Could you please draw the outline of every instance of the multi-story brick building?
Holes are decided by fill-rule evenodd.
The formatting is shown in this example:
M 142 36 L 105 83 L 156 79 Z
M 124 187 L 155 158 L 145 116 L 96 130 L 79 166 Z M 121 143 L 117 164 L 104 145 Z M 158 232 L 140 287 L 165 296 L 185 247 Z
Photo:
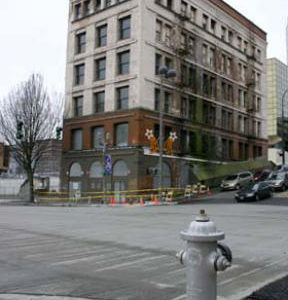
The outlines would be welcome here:
M 231 161 L 244 160 L 266 155 L 267 149 L 265 84 L 266 80 L 266 33 L 222 0 L 109 0 L 70 0 L 66 82 L 66 109 L 69 113 L 64 122 L 64 131 L 62 176 L 64 188 L 70 187 L 90 191 L 102 190 L 104 181 L 109 189 L 143 188 L 157 186 L 158 177 L 150 170 L 157 169 L 158 159 L 157 153 L 149 153 L 149 142 L 144 134 L 149 128 L 157 138 L 159 130 L 159 103 L 163 101 L 165 138 L 172 132 L 176 132 L 178 137 L 173 146 L 174 155 L 164 155 L 164 185 L 180 186 L 190 182 L 192 176 L 197 174 L 197 161 Z M 107 143 L 107 153 L 112 154 L 113 174 L 103 178 L 103 146 Z M 161 64 L 176 70 L 177 76 L 172 79 L 162 79 L 158 72 Z

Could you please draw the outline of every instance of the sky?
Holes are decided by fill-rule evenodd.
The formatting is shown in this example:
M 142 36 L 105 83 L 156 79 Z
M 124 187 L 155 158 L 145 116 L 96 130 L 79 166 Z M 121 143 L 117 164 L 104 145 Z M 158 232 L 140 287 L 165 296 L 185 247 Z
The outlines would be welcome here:
M 66 47 L 68 19 L 68 12 L 69 0 L 7 0 L 1 2 L 0 19 L 0 39 L 1 43 L 0 58 L 0 99 L 6 96 L 12 88 L 21 82 L 27 79 L 31 73 L 37 72 L 43 75 L 45 83 L 49 91 L 59 93 L 64 93 L 65 75 Z M 274 0 L 272 5 L 271 1 L 257 0 L 226 0 L 226 2 L 232 6 L 268 33 L 268 57 L 276 57 L 286 63 L 285 38 L 285 31 L 288 13 L 288 0 Z

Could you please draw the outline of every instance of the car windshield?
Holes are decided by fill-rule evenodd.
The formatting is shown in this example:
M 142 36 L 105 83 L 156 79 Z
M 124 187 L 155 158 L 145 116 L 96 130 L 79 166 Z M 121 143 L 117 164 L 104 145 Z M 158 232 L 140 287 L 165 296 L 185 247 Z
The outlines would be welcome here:
M 270 181 L 271 180 L 280 180 L 284 179 L 285 174 L 283 173 L 277 173 L 275 174 L 276 173 L 272 174 L 269 176 Z
M 237 179 L 238 176 L 236 175 L 231 175 L 227 177 L 226 176 L 226 180 L 230 180 L 228 181 L 233 180 Z

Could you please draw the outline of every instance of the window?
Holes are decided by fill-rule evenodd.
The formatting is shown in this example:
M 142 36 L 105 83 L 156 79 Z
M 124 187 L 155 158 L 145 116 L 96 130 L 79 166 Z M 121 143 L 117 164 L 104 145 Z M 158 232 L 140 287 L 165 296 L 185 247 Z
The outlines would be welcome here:
M 106 76 L 106 58 L 100 58 L 95 61 L 95 80 L 104 80 Z
M 216 91 L 217 87 L 216 86 L 216 78 L 212 77 L 210 77 L 210 96 L 214 98 L 216 97 Z
M 221 39 L 224 41 L 226 41 L 227 29 L 223 26 L 221 26 Z
M 238 36 L 237 39 L 237 46 L 239 50 L 242 50 L 242 38 Z
M 105 7 L 110 7 L 112 4 L 112 0 L 105 0 Z
M 166 24 L 165 27 L 165 44 L 169 47 L 171 44 L 172 28 L 171 26 Z
M 104 145 L 104 126 L 98 126 L 93 128 L 92 129 L 92 142 L 93 148 L 103 147 Z
M 72 150 L 81 150 L 82 148 L 82 129 L 73 129 L 71 132 L 71 146 Z
M 76 54 L 84 53 L 86 49 L 86 32 L 82 32 L 76 35 Z
M 162 33 L 163 27 L 162 27 L 163 25 L 161 21 L 157 20 L 156 21 L 156 41 L 161 42 L 162 42 Z
M 189 98 L 189 103 L 188 118 L 191 120 L 195 120 L 196 112 L 196 100 L 192 98 Z
M 95 113 L 104 112 L 105 110 L 105 92 L 103 91 L 99 92 L 98 92 L 94 94 L 94 111 Z
M 91 12 L 91 2 L 90 0 L 86 0 L 85 2 L 84 0 L 84 15 L 86 16 L 90 14 Z
M 78 19 L 81 18 L 81 3 L 79 3 L 75 5 L 74 8 L 74 19 Z
M 192 22 L 195 22 L 196 20 L 196 15 L 197 11 L 196 8 L 195 8 L 191 6 L 191 10 L 190 8 L 191 12 L 191 18 Z
M 101 26 L 100 26 L 96 28 L 96 47 L 99 47 L 106 46 L 107 42 L 107 26 L 106 24 Z
M 173 0 L 167 0 L 167 8 L 171 10 L 173 9 Z
M 171 94 L 169 92 L 165 92 L 164 103 L 164 111 L 165 113 L 169 113 L 170 112 L 171 100 Z
M 203 95 L 208 96 L 209 92 L 209 78 L 207 74 L 203 74 L 202 83 L 202 89 Z
M 172 59 L 171 59 L 167 57 L 165 59 L 165 66 L 169 69 L 173 69 L 173 63 Z
M 160 98 L 161 94 L 159 89 L 155 89 L 154 92 L 154 107 L 155 111 L 159 111 L 160 107 Z
M 181 116 L 186 118 L 187 116 L 187 98 L 182 97 L 181 100 L 181 105 L 180 112 Z
M 182 85 L 186 85 L 187 83 L 187 67 L 185 65 L 181 65 L 181 75 L 180 73 L 181 77 L 181 83 Z
M 192 90 L 194 90 L 195 93 L 196 89 L 196 70 L 194 68 L 190 67 L 189 70 L 189 85 Z
M 161 65 L 162 56 L 160 54 L 156 54 L 155 57 L 155 74 L 158 75 L 159 75 L 159 69 Z
M 207 30 L 208 24 L 208 16 L 204 14 L 203 13 L 202 20 L 202 27 L 206 30 Z
M 118 74 L 120 75 L 124 74 L 128 74 L 129 72 L 130 55 L 130 51 L 126 51 L 118 54 Z
M 115 142 L 116 146 L 127 146 L 128 144 L 128 123 L 124 123 L 120 124 L 117 124 L 115 127 Z
M 195 55 L 195 39 L 193 37 L 189 37 L 188 40 L 188 49 L 191 56 L 194 57 Z
M 203 43 L 202 50 L 202 61 L 204 65 L 207 65 L 208 63 L 208 46 L 204 44 Z
M 228 32 L 228 40 L 231 45 L 233 44 L 234 35 L 232 31 L 230 29 Z
M 127 87 L 122 87 L 117 89 L 117 110 L 128 109 L 128 103 L 129 97 L 128 99 L 129 88 Z
M 188 6 L 186 2 L 182 1 L 181 2 L 181 15 L 183 16 L 187 16 L 188 10 Z
M 189 146 L 190 152 L 195 153 L 197 149 L 196 148 L 196 133 L 194 132 L 189 132 Z
M 216 31 L 216 21 L 212 19 L 211 19 L 210 23 L 211 31 L 214 35 Z
M 209 66 L 212 68 L 216 67 L 215 66 L 215 49 L 211 48 L 209 50 L 209 59 L 208 57 L 209 62 Z
M 95 11 L 97 11 L 101 9 L 101 0 L 96 0 L 95 3 Z
M 83 114 L 83 96 L 77 96 L 79 97 L 74 97 L 73 100 L 73 106 L 74 116 L 82 116 Z
M 75 85 L 79 85 L 84 84 L 85 70 L 85 64 L 79 64 L 81 65 L 76 65 L 74 69 L 75 74 L 74 81 Z
M 119 38 L 120 40 L 130 38 L 131 30 L 131 17 L 130 16 L 120 19 L 119 20 Z

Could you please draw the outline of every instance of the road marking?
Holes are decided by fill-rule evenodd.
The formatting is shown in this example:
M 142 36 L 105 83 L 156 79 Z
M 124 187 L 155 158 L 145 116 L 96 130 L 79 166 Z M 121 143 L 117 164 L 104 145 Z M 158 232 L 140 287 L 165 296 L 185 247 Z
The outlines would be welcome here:
M 103 255 L 95 255 L 87 257 L 85 257 L 69 260 L 53 263 L 52 262 L 51 266 L 66 265 L 74 264 L 80 262 L 92 260 L 96 258 L 106 256 L 106 258 L 103 260 L 98 261 L 97 263 L 103 263 L 108 262 L 115 261 L 119 260 L 119 257 L 118 257 L 114 259 L 107 258 L 107 256 L 106 254 L 101 254 Z M 139 257 L 147 255 L 149 253 L 137 253 L 137 254 L 126 256 L 125 255 L 125 259 L 127 259 L 135 257 Z M 115 255 L 114 253 L 113 256 Z
M 276 265 L 284 261 L 287 261 L 287 256 L 269 264 L 262 266 L 264 267 L 260 267 L 253 269 L 253 270 L 242 273 L 239 275 L 223 281 L 219 283 L 219 286 L 222 285 L 229 283 L 231 283 L 233 281 L 237 280 L 242 277 L 246 277 L 247 276 L 258 272 L 268 268 Z
M 182 295 L 172 299 L 170 300 L 183 300 L 187 298 L 186 295 L 187 294 L 184 294 Z
M 159 259 L 166 257 L 168 256 L 166 255 L 159 255 L 161 256 L 149 257 L 141 259 L 131 262 L 124 263 L 118 264 L 111 266 L 98 269 L 93 272 L 95 273 L 100 272 L 113 269 L 116 269 L 128 266 L 135 264 L 141 263 L 142 262 L 154 260 Z

